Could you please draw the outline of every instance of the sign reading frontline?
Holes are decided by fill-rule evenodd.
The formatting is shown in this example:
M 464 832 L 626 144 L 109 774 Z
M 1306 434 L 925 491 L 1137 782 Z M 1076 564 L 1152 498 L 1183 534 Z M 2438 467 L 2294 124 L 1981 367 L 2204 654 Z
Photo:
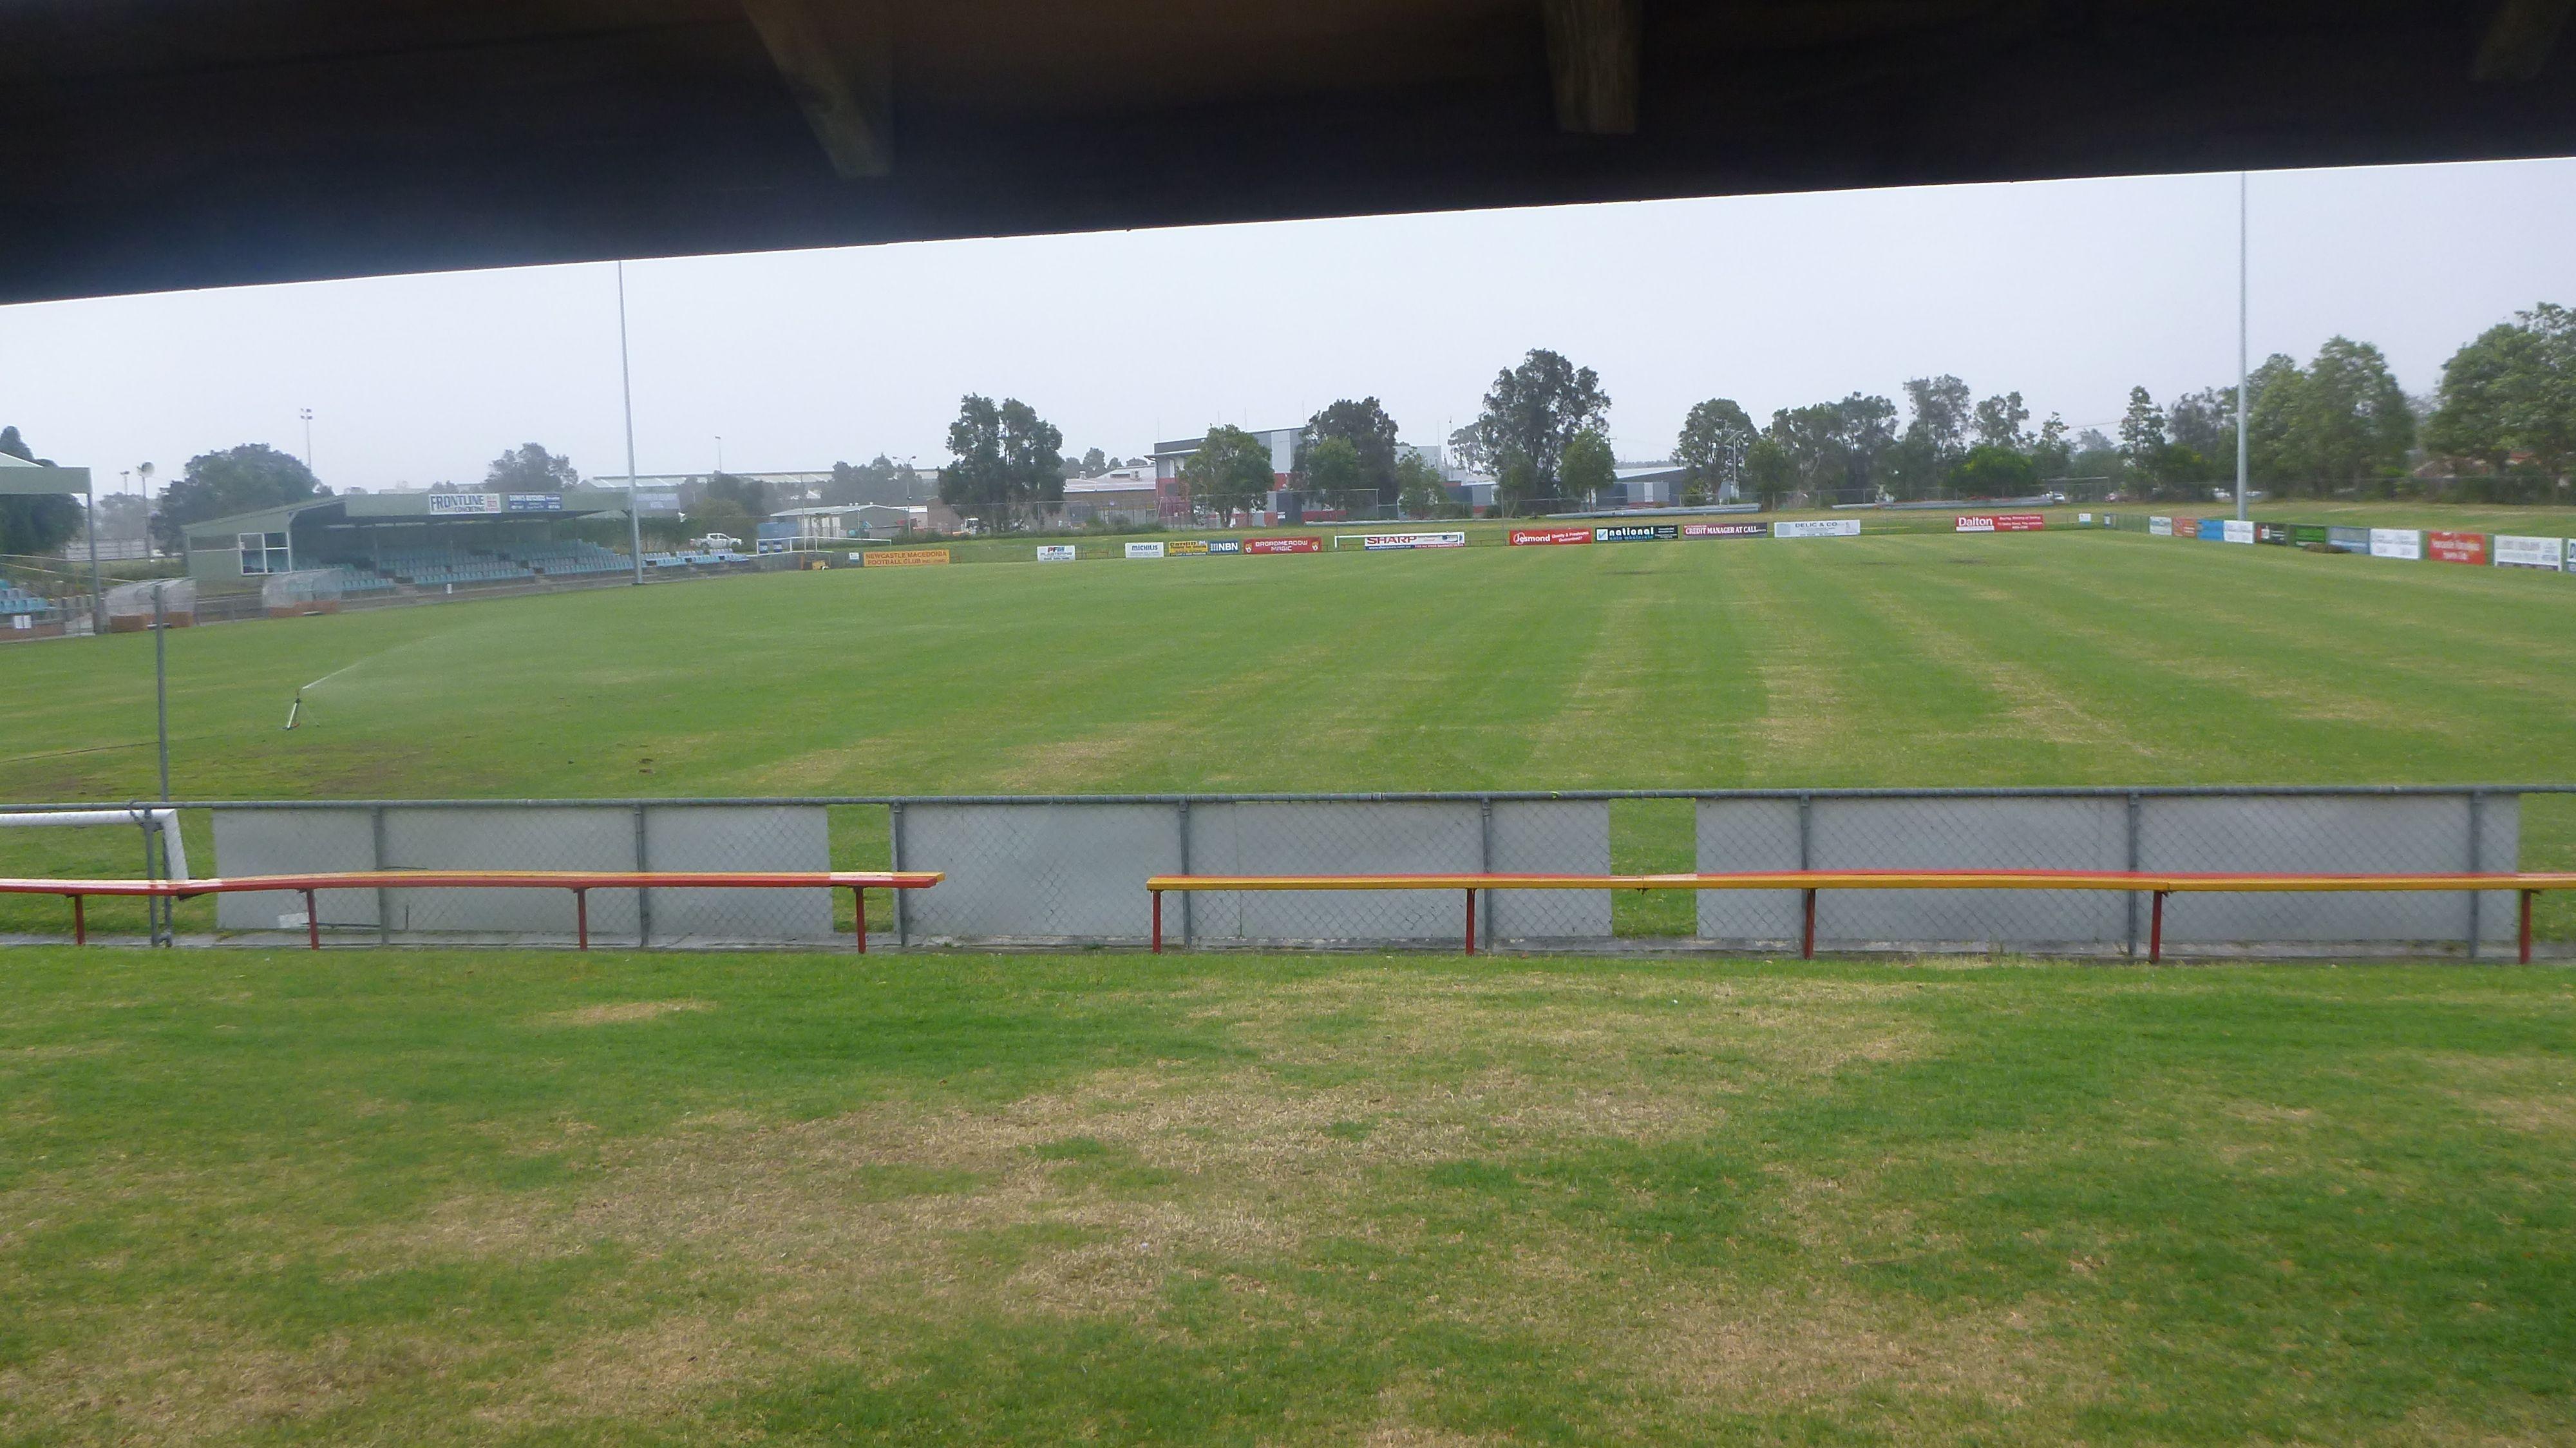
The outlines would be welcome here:
M 426 495 L 426 511 L 431 514 L 496 514 L 504 511 L 503 495 L 486 493 L 431 493 Z
M 1594 539 L 1593 529 L 1578 527 L 1554 528 L 1514 529 L 1509 533 L 1508 542 L 1510 546 L 1577 545 L 1591 543 Z
M 1452 532 L 1435 532 L 1353 535 L 1338 535 L 1342 537 L 1356 536 L 1360 539 L 1364 550 L 1374 551 L 1446 548 L 1462 548 L 1467 545 L 1464 531 Z
M 1862 523 L 1857 519 L 1828 519 L 1822 520 L 1776 521 L 1772 526 L 1772 536 L 1781 539 L 1859 536 Z
M 926 549 L 886 550 L 871 551 L 863 555 L 863 567 L 933 566 L 950 564 L 950 549 L 944 548 Z
M 1070 562 L 1078 560 L 1078 551 L 1076 545 L 1037 545 L 1036 552 L 1037 562 Z
M 2563 569 L 2565 549 L 2561 539 L 2506 535 L 2498 535 L 2493 538 L 2494 565 L 2502 567 L 2522 567 L 2557 571 Z
M 1322 540 L 1312 536 L 1253 537 L 1243 541 L 1243 553 L 1261 555 L 1308 553 L 1322 552 Z
M 1129 542 L 1124 545 L 1124 557 L 1131 560 L 1144 559 L 1161 559 L 1167 556 L 1166 544 L 1162 542 Z
M 2426 556 L 2435 561 L 2485 566 L 2489 560 L 2486 534 L 2464 532 L 2434 531 L 2426 534 Z
M 1679 536 L 1678 525 L 1671 524 L 1653 525 L 1613 525 L 1596 527 L 1592 531 L 1596 542 L 1671 540 Z
M 2369 530 L 2369 552 L 2372 557 L 2412 560 L 2420 560 L 2423 556 L 2423 535 L 2417 530 L 2374 528 Z
M 1680 536 L 1684 538 L 1756 538 L 1769 536 L 1769 526 L 1758 523 L 1686 523 L 1681 525 Z
M 2012 513 L 2008 514 L 1959 514 L 1954 521 L 1954 531 L 1958 533 L 1984 533 L 2038 531 L 2045 529 L 2045 515 L 2034 513 Z

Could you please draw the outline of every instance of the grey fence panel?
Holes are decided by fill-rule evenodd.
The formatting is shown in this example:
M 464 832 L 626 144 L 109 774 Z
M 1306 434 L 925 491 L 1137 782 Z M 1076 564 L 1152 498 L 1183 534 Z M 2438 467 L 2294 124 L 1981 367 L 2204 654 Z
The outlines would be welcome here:
M 913 941 L 1076 942 L 1142 942 L 1150 935 L 1150 902 L 1144 885 L 1148 877 L 1181 870 L 1180 810 L 1173 804 L 1045 803 L 907 803 L 902 810 L 902 868 L 946 871 L 947 879 L 935 888 L 909 892 L 904 902 L 906 936 Z M 1177 939 L 1177 918 L 1166 923 Z
M 632 870 L 635 863 L 633 812 L 623 807 L 518 809 L 499 806 L 488 808 L 386 808 L 384 815 L 384 869 L 566 870 Z M 570 891 L 507 889 L 401 889 L 385 891 L 388 927 L 395 936 L 573 937 L 577 911 Z M 635 891 L 592 891 L 588 919 L 594 935 L 632 939 L 637 931 Z
M 1600 874 L 1610 873 L 1610 809 L 1606 801 L 1503 801 L 1490 805 L 1490 868 L 1498 872 Z M 1492 892 L 1482 930 L 1495 942 L 1606 940 L 1612 935 L 1612 906 L 1607 891 L 1496 891 Z
M 1812 802 L 1809 865 L 1816 869 L 2044 869 L 2119 870 L 2127 868 L 2126 800 L 2114 798 L 1940 798 L 1822 798 Z M 1859 947 L 2107 945 L 2126 941 L 2127 897 L 2117 893 L 2065 891 L 1820 891 L 1817 903 L 1818 946 Z
M 363 807 L 344 810 L 283 810 L 244 808 L 213 811 L 214 871 L 239 876 L 342 871 L 377 867 L 371 811 Z M 217 929 L 237 931 L 268 931 L 302 928 L 303 898 L 295 892 L 246 892 L 216 896 Z M 316 910 L 326 924 L 373 928 L 379 923 L 376 891 L 317 891 Z
M 643 809 L 644 858 L 654 870 L 823 871 L 830 869 L 829 813 L 821 806 L 670 806 Z M 835 938 L 831 890 L 723 889 L 677 888 L 649 890 L 650 935 L 654 944 L 731 943 L 813 943 Z
M 2159 796 L 2142 800 L 2141 867 L 2153 871 L 2344 871 L 2378 873 L 2514 869 L 2518 862 L 2519 800 L 2511 794 L 2487 794 L 2478 800 L 2478 844 L 2470 848 L 2471 797 L 2461 796 Z M 2510 943 L 2516 932 L 2516 901 L 2511 892 L 2318 893 L 2176 894 L 2166 902 L 2164 933 L 2168 944 L 2380 944 L 2440 949 L 2461 947 L 2469 937 L 2472 898 L 2477 899 L 2478 935 L 2484 943 Z
M 1697 801 L 1695 825 L 1697 870 L 1706 873 L 1790 870 L 1801 868 L 1801 803 L 1794 799 L 1758 798 L 1707 798 Z M 1795 945 L 1802 932 L 1802 902 L 1799 892 L 1793 891 L 1705 891 L 1698 894 L 1697 933 L 1701 939 L 1746 947 Z
M 1484 853 L 1482 808 L 1474 801 L 1319 801 L 1195 804 L 1190 808 L 1191 873 L 1257 875 L 1470 872 L 1480 869 Z M 1189 939 L 1197 942 L 1391 944 L 1458 941 L 1466 931 L 1465 891 L 1299 891 L 1295 892 L 1212 892 L 1192 898 Z

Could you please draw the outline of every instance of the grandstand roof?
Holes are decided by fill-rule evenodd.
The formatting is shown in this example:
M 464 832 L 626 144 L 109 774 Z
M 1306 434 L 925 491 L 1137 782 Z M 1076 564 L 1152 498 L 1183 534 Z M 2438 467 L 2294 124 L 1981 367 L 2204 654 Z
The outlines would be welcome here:
M 88 494 L 91 490 L 91 472 L 85 467 L 65 467 L 28 461 L 10 454 L 0 453 L 0 495 L 55 494 Z
M 569 0 L 41 0 L 0 7 L 0 163 L 14 211 L 45 223 L 0 230 L 0 302 L 250 282 L 601 258 L 1470 207 L 2090 175 L 2576 154 L 2576 59 L 2560 41 L 2568 0 L 1902 0 L 1751 0 L 1726 6 L 1677 0 Z
M 404 492 L 365 493 L 321 496 L 269 508 L 186 524 L 182 529 L 189 539 L 227 540 L 235 533 L 278 531 L 307 514 L 324 513 L 327 521 L 345 521 L 358 524 L 389 523 L 536 521 L 623 511 L 624 492 L 578 489 L 558 494 L 438 493 Z M 556 506 L 510 506 L 516 500 L 554 499 Z

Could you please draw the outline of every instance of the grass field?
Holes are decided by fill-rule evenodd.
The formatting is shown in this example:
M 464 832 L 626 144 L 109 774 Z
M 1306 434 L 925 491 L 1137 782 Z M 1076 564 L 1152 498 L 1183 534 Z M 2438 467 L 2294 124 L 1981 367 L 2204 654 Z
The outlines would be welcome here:
M 0 1028 L 0 1442 L 946 1443 L 2519 1443 L 2576 1436 L 2576 994 L 2565 972 L 2482 968 L 2105 970 L 2003 963 L 1956 969 L 1750 963 L 893 958 L 97 952 L 19 949 Z

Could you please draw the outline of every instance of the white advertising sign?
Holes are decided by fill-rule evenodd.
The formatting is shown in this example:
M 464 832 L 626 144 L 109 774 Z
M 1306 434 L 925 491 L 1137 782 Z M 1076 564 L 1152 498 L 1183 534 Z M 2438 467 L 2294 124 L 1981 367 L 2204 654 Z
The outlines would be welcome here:
M 2153 536 L 2173 537 L 2173 519 L 2169 516 L 2150 516 L 2148 520 L 2148 532 Z
M 1861 522 L 1857 519 L 1829 519 L 1774 522 L 1772 531 L 1775 538 L 1806 538 L 1856 536 L 1861 533 Z
M 1362 535 L 1363 549 L 1371 551 L 1398 549 L 1457 548 L 1466 546 L 1466 535 L 1462 532 L 1414 533 Z
M 1076 561 L 1078 556 L 1076 545 L 1038 545 L 1036 549 L 1037 562 L 1063 562 Z
M 2222 541 L 2229 543 L 2254 544 L 2257 540 L 2256 525 L 2249 520 L 2222 520 Z
M 2090 525 L 2093 521 L 2093 514 L 2089 512 L 2079 512 L 2078 516 L 2078 520 L 2080 524 Z
M 1129 542 L 1124 545 L 1124 556 L 1129 559 L 1163 559 L 1166 555 L 1166 543 L 1158 542 Z
M 2493 540 L 2493 561 L 2496 566 L 2537 568 L 2555 571 L 2562 570 L 2571 547 L 2565 539 L 2506 535 L 2496 535 Z
M 427 511 L 432 514 L 496 514 L 504 511 L 503 495 L 487 493 L 432 493 L 426 495 Z
M 2374 557 L 2413 560 L 2420 560 L 2423 556 L 2423 538 L 2419 530 L 2371 528 L 2370 533 L 2370 555 Z

